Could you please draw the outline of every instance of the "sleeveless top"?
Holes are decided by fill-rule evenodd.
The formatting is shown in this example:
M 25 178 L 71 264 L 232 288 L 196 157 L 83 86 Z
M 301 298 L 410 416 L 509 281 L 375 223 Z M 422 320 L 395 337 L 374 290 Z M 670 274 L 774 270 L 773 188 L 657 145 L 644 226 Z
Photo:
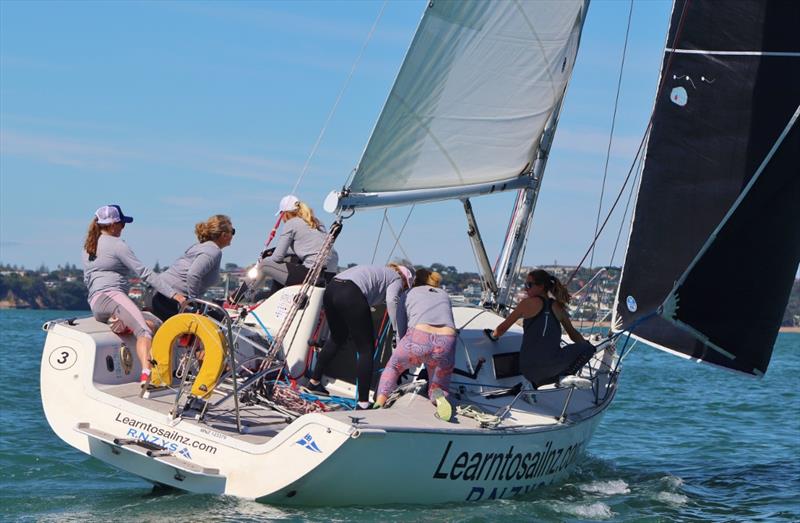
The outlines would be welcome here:
M 520 373 L 536 387 L 556 382 L 560 376 L 571 374 L 579 371 L 591 358 L 594 353 L 594 347 L 587 341 L 561 346 L 561 325 L 552 310 L 553 300 L 549 298 L 543 299 L 544 303 L 542 310 L 536 316 L 523 320 L 524 333 L 519 358 Z
M 523 337 L 520 350 L 519 365 L 521 373 L 535 386 L 543 385 L 545 380 L 558 373 L 563 365 L 563 352 L 560 345 L 562 332 L 560 323 L 553 312 L 552 307 L 553 300 L 549 298 L 543 298 L 543 308 L 537 315 L 523 320 Z

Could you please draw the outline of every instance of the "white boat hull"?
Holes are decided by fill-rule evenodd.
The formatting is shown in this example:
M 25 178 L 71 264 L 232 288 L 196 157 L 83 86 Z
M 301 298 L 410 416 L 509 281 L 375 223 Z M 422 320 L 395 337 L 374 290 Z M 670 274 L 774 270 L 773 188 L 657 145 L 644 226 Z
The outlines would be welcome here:
M 119 364 L 120 345 L 134 341 L 111 333 L 107 326 L 86 318 L 74 326 L 63 323 L 50 324 L 41 365 L 41 391 L 44 410 L 52 429 L 68 444 L 111 465 L 151 481 L 192 492 L 231 495 L 272 503 L 307 505 L 366 505 L 396 503 L 429 503 L 502 499 L 522 494 L 567 476 L 582 453 L 615 392 L 615 380 L 601 397 L 576 389 L 565 420 L 556 421 L 568 392 L 565 388 L 538 393 L 536 401 L 517 399 L 520 408 L 509 411 L 508 421 L 495 428 L 482 428 L 473 420 L 458 415 L 455 423 L 446 423 L 433 417 L 434 408 L 426 398 L 412 393 L 402 397 L 392 408 L 375 411 L 343 411 L 306 414 L 288 423 L 279 413 L 246 420 L 243 435 L 233 430 L 232 416 L 217 423 L 170 416 L 172 398 L 142 399 L 134 379 L 140 371 L 135 366 L 126 375 Z M 466 344 L 456 366 L 471 369 L 476 358 L 509 350 L 520 338 L 512 336 L 502 344 L 493 344 L 479 334 L 485 323 L 497 322 L 495 315 L 476 317 L 475 309 L 456 310 L 459 324 L 471 324 L 460 332 Z M 487 382 L 492 370 L 484 368 L 474 381 Z M 465 398 L 485 386 L 460 387 Z

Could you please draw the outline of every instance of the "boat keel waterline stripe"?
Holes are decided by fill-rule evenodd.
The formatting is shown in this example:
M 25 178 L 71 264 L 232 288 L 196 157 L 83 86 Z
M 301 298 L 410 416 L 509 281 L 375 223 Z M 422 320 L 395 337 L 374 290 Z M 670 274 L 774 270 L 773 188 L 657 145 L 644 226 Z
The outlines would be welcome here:
M 685 49 L 665 48 L 665 52 L 680 54 L 716 55 L 717 56 L 756 56 L 779 57 L 800 57 L 800 52 L 782 52 L 760 51 L 727 51 L 705 50 Z

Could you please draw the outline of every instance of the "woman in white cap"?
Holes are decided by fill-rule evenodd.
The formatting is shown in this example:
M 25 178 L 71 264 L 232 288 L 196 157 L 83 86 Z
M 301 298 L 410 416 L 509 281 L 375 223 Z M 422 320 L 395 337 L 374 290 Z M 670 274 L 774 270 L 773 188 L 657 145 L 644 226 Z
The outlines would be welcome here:
M 319 354 L 308 385 L 307 389 L 316 393 L 328 394 L 320 381 L 325 370 L 340 349 L 348 340 L 352 340 L 357 353 L 357 375 L 358 409 L 369 408 L 369 394 L 373 370 L 373 361 L 375 350 L 375 334 L 372 320 L 371 307 L 385 302 L 389 316 L 396 333 L 403 333 L 406 325 L 398 325 L 398 306 L 402 307 L 401 300 L 404 292 L 412 286 L 414 277 L 408 268 L 394 263 L 387 266 L 361 265 L 350 268 L 335 276 L 326 288 L 323 297 L 323 305 L 330 332 L 330 336 Z
M 274 251 L 258 263 L 258 270 L 262 279 L 267 276 L 272 278 L 277 285 L 273 285 L 272 290 L 285 286 L 299 284 L 303 282 L 309 270 L 317 260 L 327 234 L 322 224 L 315 216 L 312 209 L 291 194 L 282 198 L 278 212 L 284 223 Z M 338 270 L 338 253 L 332 249 L 326 260 L 323 276 L 327 282 Z M 299 263 L 287 262 L 285 258 L 292 254 L 299 258 Z
M 180 305 L 186 298 L 201 298 L 207 289 L 218 281 L 223 248 L 230 245 L 236 232 L 229 217 L 225 215 L 213 215 L 208 220 L 195 224 L 195 232 L 198 242 L 189 247 L 181 257 L 174 262 L 160 276 L 164 283 L 178 292 L 177 297 L 170 297 L 158 292 L 153 296 L 153 313 L 164 321 L 178 313 Z
M 90 224 L 84 246 L 83 260 L 84 270 L 84 280 L 88 290 L 88 301 L 94 316 L 98 321 L 106 322 L 113 317 L 117 319 L 118 327 L 128 327 L 136 337 L 136 352 L 142 367 L 140 383 L 146 383 L 151 370 L 150 355 L 153 333 L 152 329 L 141 312 L 127 294 L 129 288 L 128 275 L 133 274 L 154 287 L 159 292 L 168 296 L 176 296 L 176 292 L 168 285 L 161 281 L 158 274 L 143 265 L 120 236 L 126 224 L 133 222 L 133 218 L 124 215 L 119 205 L 108 205 L 98 208 Z

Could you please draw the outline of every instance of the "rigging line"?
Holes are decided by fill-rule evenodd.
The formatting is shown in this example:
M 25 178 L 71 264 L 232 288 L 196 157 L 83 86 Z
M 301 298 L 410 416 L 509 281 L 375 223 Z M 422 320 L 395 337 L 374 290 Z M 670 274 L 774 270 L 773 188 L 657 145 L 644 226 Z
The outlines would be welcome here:
M 374 264 L 374 260 L 375 260 L 378 248 L 382 234 L 383 227 L 387 220 L 387 213 L 388 209 L 385 208 L 378 235 L 375 245 L 373 253 L 370 264 Z
M 376 28 L 385 10 L 388 0 L 384 0 L 380 10 L 362 46 L 336 99 L 324 123 L 308 157 L 294 186 L 290 194 L 295 194 L 321 142 L 327 128 L 334 115 L 343 96 L 347 89 L 355 71 L 360 63 L 364 52 L 366 48 L 373 36 Z
M 639 144 L 635 158 L 626 176 L 622 186 L 603 223 L 596 234 L 589 248 L 575 268 L 565 284 L 569 284 L 575 277 L 593 248 L 602 232 L 609 220 L 624 191 L 638 161 L 639 156 L 643 153 L 643 149 L 652 126 L 655 112 L 655 108 L 659 100 L 674 57 L 674 53 L 670 51 L 662 71 L 661 77 L 656 91 L 655 102 L 650 114 L 645 131 Z M 686 0 L 683 6 L 677 27 L 673 43 L 677 43 L 681 35 L 686 16 L 686 13 L 691 0 Z
M 627 49 L 631 24 L 633 5 L 633 0 L 631 0 L 630 4 L 626 31 L 619 72 L 615 100 L 609 137 L 602 181 L 594 234 L 597 235 L 601 215 L 610 157 L 610 152 L 614 134 L 618 107 Z M 593 247 L 588 268 L 593 268 L 593 261 L 595 249 Z
M 613 266 L 614 260 L 626 219 L 632 198 L 633 195 L 637 186 L 637 183 L 641 174 L 641 162 L 642 158 L 640 156 L 639 161 L 639 166 L 636 171 L 637 173 L 629 190 L 628 197 L 623 215 L 613 249 L 609 262 L 609 266 Z
M 395 242 L 390 252 L 386 262 L 388 264 L 396 248 L 399 247 L 405 258 L 408 262 L 411 262 L 411 257 L 407 253 L 399 242 L 402 235 L 405 229 L 410 217 L 415 207 L 414 203 L 410 208 L 399 234 L 400 235 L 396 234 L 391 224 L 387 217 L 386 223 L 389 229 L 395 238 Z

